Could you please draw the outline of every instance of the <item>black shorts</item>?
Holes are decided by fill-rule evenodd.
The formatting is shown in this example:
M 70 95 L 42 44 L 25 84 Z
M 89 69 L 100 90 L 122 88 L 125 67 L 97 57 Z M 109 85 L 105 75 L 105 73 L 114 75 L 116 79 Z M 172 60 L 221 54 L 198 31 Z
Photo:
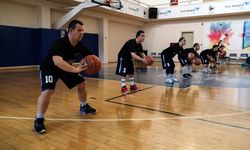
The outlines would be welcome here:
M 162 65 L 163 69 L 170 69 L 175 68 L 175 66 L 174 62 L 172 58 L 167 56 L 168 55 L 161 55 Z
M 126 77 L 126 75 L 130 75 L 128 74 L 133 75 L 134 73 L 134 65 L 132 61 L 133 60 L 127 60 L 122 57 L 118 57 L 116 70 L 116 74 L 122 76 Z
M 52 70 L 40 70 L 41 89 L 43 91 L 49 89 L 50 89 L 54 90 L 58 79 L 61 79 L 68 88 L 71 89 L 77 85 L 85 81 L 85 80 L 80 74 L 67 72 L 62 70 L 56 70 L 58 71 Z
M 187 57 L 183 54 L 179 54 L 178 57 L 180 63 L 182 67 L 186 66 L 187 65 L 192 65 L 192 62 L 187 58 L 189 57 Z
M 204 55 L 200 55 L 200 58 L 202 62 L 202 64 L 209 64 L 209 58 L 208 57 Z

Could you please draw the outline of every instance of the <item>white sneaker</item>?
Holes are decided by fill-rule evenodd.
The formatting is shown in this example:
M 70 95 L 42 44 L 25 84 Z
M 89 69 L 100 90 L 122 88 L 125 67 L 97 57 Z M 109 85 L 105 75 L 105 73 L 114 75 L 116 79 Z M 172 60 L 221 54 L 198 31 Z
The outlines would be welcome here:
M 177 79 L 173 77 L 172 78 L 173 83 L 174 82 L 178 82 L 178 79 Z
M 205 73 L 210 73 L 211 71 L 211 69 L 207 68 L 203 68 L 202 72 Z
M 164 81 L 169 84 L 173 84 L 175 82 L 170 78 L 168 78 Z

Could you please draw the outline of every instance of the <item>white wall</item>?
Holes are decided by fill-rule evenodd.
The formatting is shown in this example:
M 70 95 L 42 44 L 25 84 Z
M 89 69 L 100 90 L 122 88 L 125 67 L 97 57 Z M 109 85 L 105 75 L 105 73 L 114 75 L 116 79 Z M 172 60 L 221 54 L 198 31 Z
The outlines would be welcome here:
M 201 43 L 201 46 L 202 45 L 204 37 L 203 32 L 203 23 L 208 22 L 212 22 L 230 20 L 228 21 L 239 20 L 250 20 L 250 16 L 244 15 L 240 16 L 216 17 L 211 18 L 197 19 L 182 20 L 172 21 L 151 22 L 147 24 L 144 25 L 142 29 L 144 29 L 146 33 L 146 39 L 144 43 L 144 49 L 148 49 L 151 52 L 160 52 L 164 49 L 168 47 L 171 42 L 177 42 L 180 37 L 182 32 L 190 31 L 194 32 L 194 43 Z M 240 50 L 231 50 L 227 53 L 233 52 L 242 53 L 248 51 Z M 201 50 L 209 48 L 207 47 L 201 47 Z M 241 30 L 243 29 L 238 29 Z
M 117 57 L 118 53 L 122 47 L 124 43 L 130 39 L 131 39 L 135 38 L 136 34 L 136 32 L 141 28 L 138 26 L 136 26 L 122 23 L 111 21 L 109 23 L 109 38 L 108 36 L 109 46 L 108 53 L 110 54 L 108 58 L 108 62 L 115 62 L 117 61 Z
M 19 3 L 15 3 L 7 1 L 1 0 L 0 3 L 0 25 L 18 26 L 21 27 L 37 27 L 38 25 L 38 7 L 33 7 L 35 6 Z

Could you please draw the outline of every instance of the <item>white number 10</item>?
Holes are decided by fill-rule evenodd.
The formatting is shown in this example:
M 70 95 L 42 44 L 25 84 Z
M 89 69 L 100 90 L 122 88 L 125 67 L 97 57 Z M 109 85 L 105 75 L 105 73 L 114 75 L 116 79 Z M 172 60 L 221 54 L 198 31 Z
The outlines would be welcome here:
M 45 83 L 52 83 L 53 81 L 53 76 L 49 75 L 50 76 L 45 76 L 45 81 L 46 79 Z

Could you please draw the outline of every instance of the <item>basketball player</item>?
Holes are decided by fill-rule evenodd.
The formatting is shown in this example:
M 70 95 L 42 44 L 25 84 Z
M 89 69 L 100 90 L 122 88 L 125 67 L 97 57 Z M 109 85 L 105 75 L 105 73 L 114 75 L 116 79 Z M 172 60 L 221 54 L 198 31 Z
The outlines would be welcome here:
M 84 26 L 82 22 L 77 20 L 74 20 L 69 23 L 68 28 L 68 34 L 64 37 L 58 40 L 50 47 L 49 52 L 46 58 L 45 58 L 40 66 L 41 91 L 41 93 L 38 99 L 37 106 L 37 114 L 36 118 L 34 122 L 34 128 L 36 132 L 40 134 L 45 132 L 46 130 L 44 123 L 44 119 L 46 111 L 48 107 L 51 97 L 54 92 L 57 81 L 61 79 L 68 88 L 71 89 L 76 86 L 78 90 L 78 95 L 80 102 L 80 112 L 84 114 L 93 114 L 97 111 L 89 105 L 87 101 L 86 83 L 84 78 L 79 75 L 79 73 L 87 69 L 87 66 L 85 62 L 81 61 L 79 65 L 75 67 L 66 62 L 73 62 L 80 54 L 84 57 L 92 53 L 80 42 L 83 36 L 84 30 Z
M 145 64 L 147 64 L 147 62 L 145 58 L 145 54 L 143 52 L 143 48 L 141 43 L 143 42 L 145 38 L 145 34 L 144 31 L 141 30 L 136 33 L 136 37 L 137 38 L 128 40 L 123 46 L 118 54 L 117 66 L 116 70 L 116 74 L 121 76 L 121 91 L 123 95 L 127 94 L 128 92 L 128 90 L 126 86 L 126 78 L 128 75 L 130 86 L 130 90 L 133 91 L 138 91 L 140 90 L 136 85 L 134 81 L 134 65 L 132 59 L 135 59 L 140 61 L 144 63 Z
M 182 67 L 183 77 L 184 79 L 188 79 L 192 78 L 191 72 L 192 62 L 193 61 L 196 59 L 197 59 L 198 55 L 197 51 L 200 49 L 200 45 L 197 43 L 195 43 L 192 48 L 188 48 L 182 51 L 181 52 L 178 56 L 179 61 Z M 191 53 L 193 56 L 193 58 L 189 58 L 190 56 Z
M 174 84 L 172 83 L 179 81 L 173 76 L 174 72 L 175 66 L 173 59 L 173 57 L 177 54 L 179 55 L 183 49 L 183 47 L 186 43 L 186 41 L 184 37 L 181 37 L 178 43 L 175 43 L 169 47 L 165 49 L 161 52 L 161 56 L 163 69 L 166 69 L 166 78 L 165 82 L 169 84 Z
M 209 67 L 209 63 L 211 63 L 211 67 L 213 70 L 216 63 L 216 54 L 218 49 L 218 45 L 213 45 L 212 49 L 208 49 L 204 50 L 200 53 L 200 57 L 203 65 L 203 70 L 201 71 L 205 73 L 209 73 L 212 71 L 207 67 Z

